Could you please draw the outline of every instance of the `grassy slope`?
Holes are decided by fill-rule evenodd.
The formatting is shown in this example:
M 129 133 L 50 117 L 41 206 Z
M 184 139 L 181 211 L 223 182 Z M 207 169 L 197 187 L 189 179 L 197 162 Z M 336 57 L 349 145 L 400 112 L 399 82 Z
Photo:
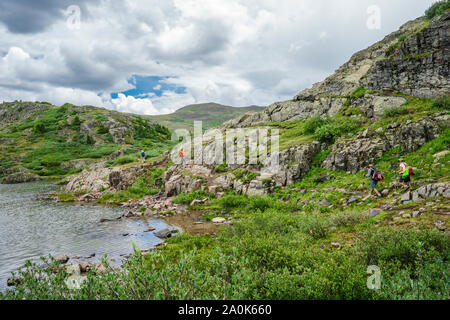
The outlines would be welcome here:
M 58 176 L 76 173 L 82 170 L 83 166 L 75 169 L 64 165 L 69 161 L 83 158 L 87 162 L 105 159 L 113 152 L 122 149 L 125 155 L 121 158 L 107 162 L 107 165 L 118 165 L 138 160 L 140 148 L 151 148 L 150 156 L 156 156 L 160 154 L 171 146 L 169 131 L 165 128 L 154 124 L 138 116 L 120 113 L 101 108 L 89 107 L 79 107 L 68 105 L 59 107 L 41 103 L 36 114 L 29 116 L 25 115 L 21 118 L 2 123 L 0 130 L 0 178 L 18 167 L 22 166 L 41 176 Z M 115 144 L 107 126 L 112 121 L 134 128 L 127 134 L 124 145 Z M 81 134 L 80 129 L 83 122 L 94 121 L 95 125 L 91 134 Z M 12 108 L 34 108 L 30 104 L 17 102 Z
M 347 200 L 352 196 L 365 195 L 368 189 L 368 182 L 364 170 L 355 174 L 327 170 L 319 167 L 327 152 L 316 155 L 313 168 L 303 179 L 288 187 L 275 189 L 274 193 L 263 197 L 229 194 L 192 209 L 203 210 L 206 219 L 219 216 L 236 218 L 232 227 L 225 226 L 215 235 L 194 236 L 183 234 L 167 240 L 167 245 L 152 253 L 142 256 L 139 252 L 130 259 L 123 270 L 116 270 L 114 276 L 104 275 L 90 276 L 86 288 L 69 292 L 63 282 L 64 276 L 54 276 L 51 268 L 45 270 L 51 279 L 37 281 L 25 272 L 25 283 L 19 288 L 28 288 L 32 293 L 19 290 L 7 294 L 6 298 L 93 298 L 98 295 L 106 299 L 343 299 L 448 299 L 450 237 L 438 228 L 436 222 L 441 220 L 448 229 L 448 199 L 437 197 L 404 205 L 398 201 L 404 189 L 388 186 L 397 176 L 388 166 L 402 155 L 410 165 L 418 168 L 413 179 L 413 189 L 422 183 L 450 181 L 449 154 L 437 159 L 432 155 L 446 149 L 450 143 L 450 132 L 447 128 L 438 137 L 413 153 L 405 154 L 400 149 L 385 153 L 375 165 L 384 172 L 386 182 L 379 187 L 389 189 L 389 195 L 380 199 L 375 198 L 348 204 Z M 411 98 L 404 107 L 386 112 L 386 117 L 378 122 L 364 124 L 376 128 L 394 121 L 414 120 L 426 115 L 449 110 L 448 100 L 442 104 L 432 100 Z M 367 267 L 374 264 L 381 270 L 381 290 L 371 290 L 366 286 L 369 275 Z M 284 130 L 293 130 L 302 136 L 306 126 L 304 121 L 284 125 Z M 199 195 L 194 193 L 176 197 L 175 202 L 188 203 Z M 366 212 L 374 208 L 380 209 L 380 214 L 370 218 Z M 411 218 L 402 215 L 422 209 L 421 215 Z M 354 131 L 338 131 L 334 139 L 340 139 L 339 134 L 352 135 Z M 162 173 L 154 171 L 145 186 Z M 325 198 L 330 202 L 330 207 L 318 203 Z M 317 182 L 324 174 L 330 178 L 324 182 Z M 297 140 L 297 136 L 288 134 L 287 137 Z M 51 286 L 61 288 L 54 291 Z
M 148 116 L 148 117 L 157 121 L 172 130 L 179 129 L 184 129 L 193 130 L 193 120 L 199 120 L 203 121 L 203 130 L 208 129 L 219 125 L 228 120 L 238 117 L 246 112 L 255 111 L 259 111 L 263 109 L 263 107 L 254 106 L 246 107 L 234 107 L 226 106 L 214 103 L 205 103 L 203 104 L 189 105 L 179 109 L 174 113 L 166 115 Z

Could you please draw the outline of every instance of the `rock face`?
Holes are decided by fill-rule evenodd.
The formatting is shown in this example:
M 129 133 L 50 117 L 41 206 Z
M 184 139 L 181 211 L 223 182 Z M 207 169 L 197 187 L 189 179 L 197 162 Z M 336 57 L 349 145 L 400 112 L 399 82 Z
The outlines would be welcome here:
M 399 45 L 395 49 L 392 57 L 377 61 L 373 67 L 369 70 L 366 77 L 363 82 L 366 88 L 377 90 L 381 89 L 390 90 L 397 90 L 405 93 L 411 95 L 423 97 L 433 97 L 441 95 L 448 94 L 450 88 L 448 80 L 450 75 L 449 73 L 450 49 L 450 12 L 446 12 L 439 20 L 434 21 L 420 32 L 411 35 Z M 427 23 L 423 22 L 424 27 Z
M 301 92 L 291 100 L 274 103 L 264 110 L 260 112 L 249 113 L 225 123 L 222 127 L 229 128 L 240 128 L 252 126 L 274 121 L 292 121 L 318 115 L 324 115 L 333 116 L 341 110 L 346 102 L 350 102 L 350 106 L 359 108 L 370 118 L 379 116 L 385 107 L 389 107 L 401 105 L 405 99 L 391 95 L 393 91 L 400 91 L 407 94 L 422 97 L 437 97 L 446 94 L 450 91 L 449 78 L 450 45 L 449 40 L 450 13 L 448 12 L 439 18 L 434 20 L 429 23 L 422 17 L 406 23 L 399 30 L 388 35 L 381 41 L 369 47 L 354 54 L 349 61 L 340 67 L 335 73 L 324 80 Z M 360 86 L 377 92 L 377 95 L 367 94 L 352 100 L 351 95 Z M 393 57 L 389 56 L 388 48 L 398 41 L 400 36 L 408 37 L 397 48 Z
M 95 164 L 81 173 L 70 178 L 70 179 L 65 189 L 66 192 L 87 191 L 95 192 L 104 189 L 112 188 L 116 190 L 124 190 L 131 185 L 137 178 L 143 174 L 150 168 L 161 164 L 165 160 L 163 159 L 151 163 L 147 163 L 136 166 L 124 168 L 104 168 L 102 163 Z
M 13 184 L 27 182 L 37 181 L 41 180 L 41 177 L 33 173 L 32 173 L 25 169 L 19 169 L 17 171 L 6 175 L 2 180 L 1 182 L 5 184 Z
M 355 173 L 382 156 L 383 153 L 397 147 L 402 147 L 406 151 L 411 152 L 418 149 L 427 142 L 437 137 L 441 130 L 441 126 L 448 126 L 450 118 L 448 114 L 441 114 L 432 118 L 430 117 L 420 119 L 416 122 L 408 121 L 402 124 L 398 123 L 392 123 L 388 125 L 384 133 L 376 132 L 368 129 L 358 134 L 356 138 L 342 141 L 334 144 L 331 152 L 323 163 L 323 167 L 333 170 L 351 171 Z
M 264 178 L 273 180 L 276 185 L 281 186 L 290 185 L 305 175 L 311 168 L 311 166 L 314 155 L 321 151 L 321 146 L 319 142 L 315 141 L 308 144 L 297 146 L 284 150 L 280 151 L 279 156 L 279 165 L 276 165 L 277 161 L 272 158 L 277 156 L 275 155 L 269 157 L 262 162 L 263 166 L 261 173 Z

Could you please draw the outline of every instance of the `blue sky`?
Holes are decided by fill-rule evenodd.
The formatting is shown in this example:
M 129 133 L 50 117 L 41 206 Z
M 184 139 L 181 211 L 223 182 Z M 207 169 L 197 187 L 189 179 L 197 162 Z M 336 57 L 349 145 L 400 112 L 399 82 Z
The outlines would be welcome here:
M 177 86 L 173 84 L 168 83 L 166 80 L 173 78 L 168 76 L 164 77 L 158 76 L 150 76 L 134 75 L 126 81 L 135 88 L 120 92 L 126 96 L 131 96 L 139 99 L 143 99 L 155 96 L 157 97 L 161 97 L 165 91 L 170 91 L 176 94 L 182 94 L 186 93 L 186 87 L 181 86 Z M 110 94 L 112 99 L 118 99 L 118 92 L 114 92 Z

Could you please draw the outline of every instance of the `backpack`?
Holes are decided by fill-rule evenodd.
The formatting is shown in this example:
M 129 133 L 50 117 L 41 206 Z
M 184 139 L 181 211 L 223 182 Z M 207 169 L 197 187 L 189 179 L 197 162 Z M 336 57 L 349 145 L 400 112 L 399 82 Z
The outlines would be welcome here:
M 372 179 L 375 180 L 379 181 L 380 180 L 384 181 L 382 173 L 377 169 L 373 169 Z
M 411 175 L 414 175 L 414 173 L 413 169 L 409 166 L 407 166 L 404 170 L 402 174 L 402 178 L 405 178 Z

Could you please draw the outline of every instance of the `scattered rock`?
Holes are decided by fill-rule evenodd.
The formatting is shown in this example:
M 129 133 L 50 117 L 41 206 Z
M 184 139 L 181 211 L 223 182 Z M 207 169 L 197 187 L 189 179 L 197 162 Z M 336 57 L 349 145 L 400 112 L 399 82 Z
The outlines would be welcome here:
M 196 205 L 203 204 L 209 199 L 205 198 L 203 199 L 197 199 L 191 200 L 193 201 L 189 204 L 192 206 Z
M 90 271 L 92 264 L 88 262 L 82 261 L 84 262 L 79 262 L 78 264 L 81 272 L 85 273 L 86 272 Z
M 331 204 L 327 199 L 323 199 L 323 200 L 319 202 L 319 205 L 324 206 L 330 206 Z
M 220 217 L 216 217 L 211 220 L 211 221 L 216 224 L 221 224 L 227 221 L 225 220 L 227 219 Z
M 378 209 L 370 209 L 369 212 L 369 217 L 374 217 L 380 214 L 381 211 Z
M 71 275 L 80 275 L 81 271 L 81 269 L 79 263 L 72 263 L 74 264 L 67 265 L 66 268 L 66 272 Z
M 7 279 L 7 286 L 15 286 L 19 285 L 22 281 L 20 278 L 16 277 L 11 277 Z
M 352 196 L 352 197 L 348 199 L 347 203 L 350 204 L 358 201 L 358 199 L 356 197 Z
M 403 202 L 406 202 L 411 200 L 411 192 L 409 191 L 404 194 L 402 196 L 400 200 Z
M 70 257 L 64 254 L 62 254 L 54 256 L 54 259 L 59 262 L 63 264 L 67 263 L 70 258 L 68 258 Z
M 385 196 L 389 195 L 389 190 L 387 189 L 383 189 L 381 193 L 384 197 Z
M 172 234 L 174 234 L 178 232 L 178 230 L 176 229 L 172 229 L 166 228 L 157 232 L 154 232 L 154 235 L 162 239 L 168 238 L 172 236 Z

